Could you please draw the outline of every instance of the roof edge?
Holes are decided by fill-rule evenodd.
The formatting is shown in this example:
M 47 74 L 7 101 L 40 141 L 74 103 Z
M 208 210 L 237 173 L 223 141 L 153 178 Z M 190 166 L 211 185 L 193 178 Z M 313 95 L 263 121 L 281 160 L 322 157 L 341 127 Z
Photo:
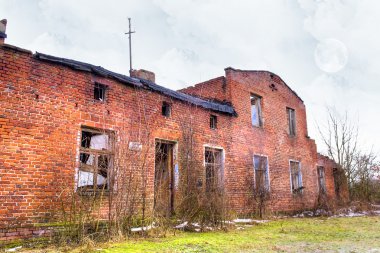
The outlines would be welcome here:
M 208 80 L 197 83 L 194 84 L 180 89 L 176 91 L 180 91 L 181 92 L 185 90 L 190 88 L 194 88 L 198 86 L 199 85 L 205 84 L 209 82 L 216 81 L 220 79 L 223 80 L 225 79 L 225 76 L 217 76 L 219 77 L 212 78 Z
M 137 87 L 142 88 L 148 89 L 153 91 L 178 100 L 184 102 L 210 110 L 216 112 L 233 116 L 238 115 L 232 106 L 202 99 L 197 97 L 167 88 L 145 79 L 139 78 L 135 78 L 123 75 L 106 69 L 100 66 L 96 66 L 91 64 L 74 60 L 63 58 L 53 56 L 37 52 L 33 56 L 35 59 L 61 65 L 75 70 L 87 72 L 96 74 L 104 77 L 111 78 L 123 83 Z
M 31 55 L 33 54 L 32 51 L 18 47 L 10 44 L 4 43 L 5 44 L 1 44 L 0 47 L 1 47 L 14 50 L 19 52 L 26 53 Z
M 267 73 L 271 75 L 274 75 L 279 78 L 282 83 L 299 99 L 302 103 L 304 103 L 303 99 L 284 81 L 281 77 L 273 72 L 266 70 L 246 70 L 236 69 L 232 67 L 227 67 L 223 70 L 227 71 L 229 70 L 237 72 L 243 72 L 260 73 Z
M 103 77 L 108 77 L 129 85 L 140 87 L 143 87 L 139 79 L 123 75 L 106 69 L 100 66 L 96 66 L 88 63 L 78 61 L 65 58 L 57 57 L 37 52 L 32 56 L 36 59 L 43 61 L 50 62 L 62 65 L 71 68 L 75 70 L 83 71 L 93 73 Z

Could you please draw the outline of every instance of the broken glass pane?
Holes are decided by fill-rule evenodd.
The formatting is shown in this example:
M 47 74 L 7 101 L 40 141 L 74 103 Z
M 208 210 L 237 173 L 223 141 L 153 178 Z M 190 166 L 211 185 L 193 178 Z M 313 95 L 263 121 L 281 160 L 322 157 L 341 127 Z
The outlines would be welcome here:
M 90 166 L 94 165 L 95 157 L 95 155 L 93 154 L 84 153 L 80 153 L 80 157 L 81 167 L 84 165 L 92 165 Z
M 302 178 L 300 169 L 300 165 L 299 162 L 291 161 L 290 162 L 291 176 L 292 188 L 293 192 L 298 191 L 302 189 Z
M 97 150 L 109 150 L 110 148 L 109 137 L 107 134 L 101 133 L 96 133 L 88 131 L 82 131 L 82 134 L 81 147 L 86 148 Z
M 261 98 L 255 95 L 251 95 L 251 113 L 252 125 L 255 126 L 261 126 L 262 124 L 260 112 L 261 110 L 260 108 Z
M 259 125 L 259 119 L 257 111 L 257 108 L 255 104 L 253 104 L 252 106 L 251 104 L 252 120 L 252 125 L 257 126 Z
M 78 173 L 78 188 L 80 187 L 93 188 L 94 182 L 93 183 L 94 175 L 92 172 L 82 171 L 80 170 Z

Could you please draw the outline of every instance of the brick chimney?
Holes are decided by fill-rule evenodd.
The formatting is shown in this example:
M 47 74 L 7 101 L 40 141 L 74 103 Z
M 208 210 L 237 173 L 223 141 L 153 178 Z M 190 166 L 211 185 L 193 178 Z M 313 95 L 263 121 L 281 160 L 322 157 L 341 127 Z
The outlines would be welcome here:
M 155 74 L 153 72 L 141 69 L 139 70 L 132 70 L 131 73 L 131 77 L 139 78 L 148 80 L 154 83 L 155 81 Z
M 0 21 L 0 44 L 4 44 L 4 41 L 6 37 L 7 39 L 6 30 L 7 20 L 5 19 L 4 19 Z

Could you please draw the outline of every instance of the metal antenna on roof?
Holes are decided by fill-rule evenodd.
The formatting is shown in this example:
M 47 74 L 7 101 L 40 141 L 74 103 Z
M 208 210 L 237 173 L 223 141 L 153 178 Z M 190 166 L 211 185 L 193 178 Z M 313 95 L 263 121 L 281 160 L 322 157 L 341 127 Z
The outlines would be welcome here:
M 132 49 L 131 40 L 131 34 L 134 33 L 135 33 L 135 31 L 131 31 L 131 18 L 128 18 L 129 24 L 129 31 L 130 32 L 124 33 L 129 35 L 129 50 L 130 64 L 130 68 L 129 73 L 130 71 L 130 77 L 132 73 L 132 51 L 131 47 Z

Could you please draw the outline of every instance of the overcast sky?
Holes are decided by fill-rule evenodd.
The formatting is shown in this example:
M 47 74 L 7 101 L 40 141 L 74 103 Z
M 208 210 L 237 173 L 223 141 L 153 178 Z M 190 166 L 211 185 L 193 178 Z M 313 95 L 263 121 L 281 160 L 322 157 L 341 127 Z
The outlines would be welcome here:
M 341 113 L 348 112 L 351 119 L 359 124 L 362 145 L 368 148 L 373 146 L 376 152 L 380 151 L 380 84 L 380 37 L 378 33 L 380 22 L 380 0 L 240 0 L 228 1 L 212 0 L 120 0 L 116 1 L 76 0 L 55 1 L 51 0 L 0 0 L 0 18 L 8 18 L 6 42 L 26 49 L 83 61 L 102 66 L 114 71 L 127 74 L 129 69 L 128 38 L 124 33 L 128 30 L 128 17 L 132 17 L 132 26 L 136 32 L 133 36 L 133 68 L 138 69 L 142 68 L 156 72 L 156 83 L 176 90 L 224 74 L 224 68 L 231 67 L 250 70 L 268 70 L 277 74 L 304 99 L 307 108 L 309 135 L 318 141 L 319 149 L 324 150 L 315 123 L 326 121 L 326 106 L 334 107 Z

